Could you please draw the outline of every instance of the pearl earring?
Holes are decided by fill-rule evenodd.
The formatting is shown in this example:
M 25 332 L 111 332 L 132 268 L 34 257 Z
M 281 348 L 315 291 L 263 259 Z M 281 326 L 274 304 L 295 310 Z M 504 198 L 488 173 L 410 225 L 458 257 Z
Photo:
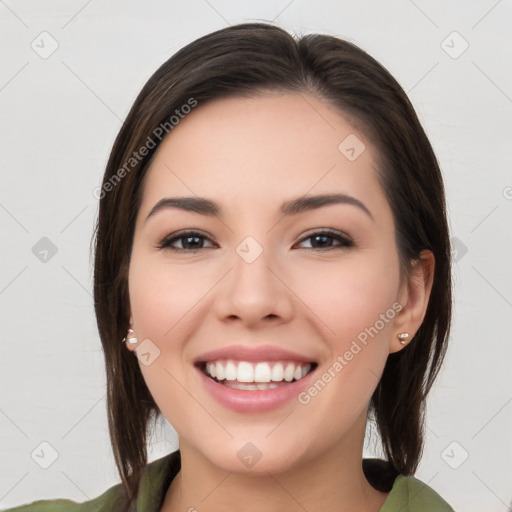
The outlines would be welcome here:
M 127 335 L 122 341 L 123 343 L 127 342 L 131 344 L 134 344 L 138 342 L 137 338 L 134 336 L 131 335 L 134 334 L 134 330 L 132 329 L 128 329 Z
M 407 343 L 407 339 L 409 338 L 409 333 L 406 332 L 398 334 L 398 339 L 399 339 L 401 344 L 404 345 Z

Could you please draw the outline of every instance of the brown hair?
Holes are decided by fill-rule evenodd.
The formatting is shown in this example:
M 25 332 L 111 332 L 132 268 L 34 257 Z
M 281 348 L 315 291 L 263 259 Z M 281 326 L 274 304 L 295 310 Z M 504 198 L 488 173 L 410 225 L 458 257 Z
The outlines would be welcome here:
M 372 397 L 370 410 L 376 421 L 384 452 L 392 471 L 406 475 L 414 474 L 422 454 L 425 400 L 444 358 L 450 326 L 452 301 L 451 278 L 451 256 L 442 177 L 434 152 L 409 100 L 399 84 L 383 66 L 354 44 L 329 35 L 311 34 L 296 38 L 277 26 L 263 23 L 245 23 L 219 30 L 193 41 L 167 60 L 149 79 L 136 99 L 116 139 L 105 170 L 95 237 L 94 294 L 97 321 L 106 362 L 108 422 L 114 456 L 128 500 L 135 499 L 139 480 L 147 460 L 147 439 L 150 418 L 156 419 L 160 412 L 141 374 L 137 360 L 121 341 L 127 332 L 129 304 L 127 280 L 135 222 L 141 198 L 141 184 L 149 163 L 158 148 L 159 140 L 142 158 L 137 152 L 155 138 L 155 129 L 167 125 L 166 133 L 172 131 L 169 120 L 177 110 L 192 100 L 202 104 L 215 98 L 255 94 L 267 90 L 316 94 L 362 127 L 362 132 L 373 142 L 379 156 L 378 176 L 393 212 L 398 250 L 403 277 L 423 249 L 431 250 L 435 258 L 434 279 L 426 315 L 412 342 L 401 351 L 389 355 L 382 377 Z

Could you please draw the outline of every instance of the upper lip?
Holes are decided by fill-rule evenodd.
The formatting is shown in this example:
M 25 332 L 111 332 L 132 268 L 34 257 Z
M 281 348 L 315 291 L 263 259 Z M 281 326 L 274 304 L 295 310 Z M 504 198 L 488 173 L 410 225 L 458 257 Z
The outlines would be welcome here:
M 295 361 L 308 363 L 317 362 L 310 357 L 279 347 L 267 345 L 258 347 L 242 345 L 232 345 L 204 353 L 194 359 L 194 363 L 196 364 L 223 359 L 230 359 L 242 361 Z

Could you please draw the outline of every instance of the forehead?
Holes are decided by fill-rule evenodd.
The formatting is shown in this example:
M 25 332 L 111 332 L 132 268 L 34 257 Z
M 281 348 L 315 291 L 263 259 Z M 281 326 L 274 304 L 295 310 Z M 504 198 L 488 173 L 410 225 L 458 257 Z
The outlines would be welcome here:
M 266 93 L 255 97 L 239 97 L 218 99 L 201 104 L 179 122 L 161 144 L 145 179 L 141 213 L 146 213 L 160 199 L 166 195 L 213 197 L 238 209 L 267 204 L 302 195 L 338 192 L 352 195 L 376 209 L 386 208 L 387 204 L 377 180 L 375 151 L 366 136 L 358 130 L 332 105 L 312 95 L 284 93 Z

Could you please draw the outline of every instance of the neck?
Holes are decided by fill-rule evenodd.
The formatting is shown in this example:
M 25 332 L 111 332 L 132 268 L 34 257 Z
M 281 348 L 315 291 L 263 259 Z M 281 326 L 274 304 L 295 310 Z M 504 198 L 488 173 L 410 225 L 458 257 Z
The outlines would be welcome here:
M 388 495 L 373 488 L 365 478 L 362 468 L 362 453 L 364 438 L 364 427 L 361 434 L 357 434 L 357 439 L 352 435 L 339 440 L 335 446 L 329 446 L 321 453 L 288 470 L 278 473 L 266 473 L 257 475 L 228 472 L 217 467 L 191 446 L 180 439 L 181 469 L 169 487 L 161 512 L 179 512 L 188 511 L 223 512 L 230 510 L 249 512 L 280 512 L 284 510 L 291 512 L 318 512 L 328 510 L 340 512 L 357 510 L 361 512 L 378 512 Z

